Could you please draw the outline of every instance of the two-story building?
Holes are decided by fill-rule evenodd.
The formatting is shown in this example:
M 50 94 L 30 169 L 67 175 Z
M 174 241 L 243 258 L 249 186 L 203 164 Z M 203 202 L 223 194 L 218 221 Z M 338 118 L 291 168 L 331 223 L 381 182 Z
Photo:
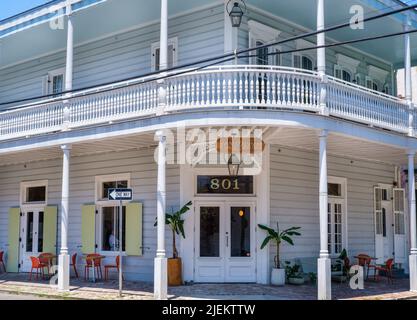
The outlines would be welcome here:
M 77 265 L 82 266 L 81 254 L 99 252 L 112 262 L 119 251 L 112 240 L 119 237 L 118 204 L 108 199 L 109 188 L 133 188 L 134 201 L 124 204 L 122 229 L 123 267 L 126 280 L 154 281 L 156 298 L 166 298 L 166 258 L 171 254 L 172 236 L 163 226 L 154 227 L 154 220 L 192 200 L 192 206 L 185 216 L 185 239 L 178 236 L 179 253 L 183 261 L 183 280 L 198 282 L 241 282 L 268 284 L 276 250 L 274 246 L 260 249 L 265 236 L 258 224 L 302 227 L 293 247 L 282 245 L 282 260 L 314 258 L 318 275 L 318 298 L 331 299 L 331 259 L 346 249 L 350 258 L 365 252 L 382 263 L 393 257 L 396 267 L 410 274 L 410 290 L 417 290 L 417 243 L 414 170 L 417 147 L 417 112 L 411 102 L 410 66 L 417 63 L 417 36 L 403 31 L 417 29 L 417 13 L 411 9 L 364 22 L 364 29 L 355 24 L 327 32 L 326 28 L 350 22 L 353 15 L 363 13 L 366 18 L 405 8 L 406 4 L 396 0 L 294 0 L 254 0 L 236 1 L 243 14 L 241 24 L 234 26 L 230 16 L 235 1 L 213 0 L 160 0 L 55 0 L 0 22 L 0 247 L 6 254 L 8 272 L 29 272 L 31 267 L 30 257 L 46 251 L 59 254 L 59 289 L 68 290 L 70 256 L 78 252 Z M 219 139 L 219 131 L 250 145 L 246 160 Z M 395 70 L 406 67 L 406 99 L 397 98 Z M 390 34 L 395 36 L 340 45 L 339 42 Z M 262 140 L 256 153 L 251 146 Z

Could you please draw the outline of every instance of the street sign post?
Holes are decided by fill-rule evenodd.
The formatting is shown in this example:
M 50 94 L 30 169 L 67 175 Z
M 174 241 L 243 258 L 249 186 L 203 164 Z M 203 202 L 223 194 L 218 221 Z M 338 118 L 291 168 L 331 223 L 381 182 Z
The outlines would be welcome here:
M 122 232 L 123 220 L 123 201 L 131 201 L 133 197 L 133 190 L 125 188 L 121 189 L 122 188 L 113 188 L 108 190 L 108 199 L 111 200 L 119 201 L 119 296 L 122 297 L 122 285 L 123 281 L 122 270 L 122 254 L 123 236 Z

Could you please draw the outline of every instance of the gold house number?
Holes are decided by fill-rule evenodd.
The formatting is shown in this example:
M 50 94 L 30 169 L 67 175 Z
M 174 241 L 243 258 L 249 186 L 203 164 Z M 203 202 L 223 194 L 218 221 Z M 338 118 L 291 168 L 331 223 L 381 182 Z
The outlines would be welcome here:
M 213 190 L 218 190 L 221 188 L 224 190 L 240 190 L 239 185 L 239 179 L 220 179 L 214 178 L 216 179 L 211 179 L 210 184 L 210 188 Z

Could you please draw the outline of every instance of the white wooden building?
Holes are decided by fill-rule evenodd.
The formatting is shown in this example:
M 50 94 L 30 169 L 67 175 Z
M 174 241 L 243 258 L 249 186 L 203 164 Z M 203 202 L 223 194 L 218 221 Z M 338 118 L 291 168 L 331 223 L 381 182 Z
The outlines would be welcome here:
M 239 27 L 233 27 L 229 16 L 230 2 L 221 0 L 166 1 L 122 0 L 56 0 L 0 22 L 0 247 L 6 254 L 8 272 L 27 272 L 30 268 L 29 257 L 46 251 L 59 254 L 59 290 L 68 290 L 70 255 L 95 252 L 103 253 L 111 263 L 117 253 L 109 241 L 110 234 L 117 229 L 116 204 L 106 197 L 110 187 L 132 187 L 135 201 L 125 204 L 124 249 L 124 269 L 127 280 L 154 281 L 156 298 L 166 298 L 166 259 L 171 253 L 171 234 L 163 228 L 154 227 L 155 218 L 180 207 L 190 200 L 194 203 L 186 216 L 185 239 L 178 239 L 185 281 L 269 283 L 276 248 L 259 249 L 265 236 L 257 224 L 285 227 L 300 226 L 302 235 L 295 240 L 295 246 L 283 245 L 282 260 L 313 259 L 318 275 L 318 298 L 331 299 L 330 261 L 345 248 L 351 258 L 360 253 L 368 253 L 381 263 L 390 258 L 410 276 L 410 290 L 417 290 L 417 243 L 414 170 L 416 147 L 417 112 L 411 101 L 411 76 L 405 80 L 406 99 L 397 98 L 395 75 L 397 69 L 406 68 L 406 76 L 417 61 L 417 36 L 412 34 L 341 46 L 304 50 L 309 47 L 417 28 L 417 13 L 409 11 L 366 23 L 364 30 L 343 29 L 286 42 L 285 39 L 350 20 L 352 6 L 361 5 L 367 17 L 406 6 L 397 0 L 305 0 L 245 1 L 248 8 Z M 241 165 L 238 177 L 230 179 L 227 163 L 183 162 L 181 149 L 189 146 L 194 133 L 233 129 L 253 135 L 260 132 L 265 145 L 259 170 Z M 204 62 L 192 67 L 187 64 L 272 42 L 282 43 L 254 51 L 251 57 L 242 54 L 237 60 L 206 67 Z M 215 190 L 207 185 L 214 180 L 226 184 Z M 155 153 L 156 147 L 172 151 L 170 143 L 176 146 L 175 152 Z M 182 146 L 182 133 L 189 138 Z M 80 269 L 85 261 L 77 259 Z

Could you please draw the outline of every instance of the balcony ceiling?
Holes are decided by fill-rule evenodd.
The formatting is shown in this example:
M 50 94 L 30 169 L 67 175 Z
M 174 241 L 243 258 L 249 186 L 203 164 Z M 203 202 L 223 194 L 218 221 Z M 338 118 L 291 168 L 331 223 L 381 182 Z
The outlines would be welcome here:
M 105 1 L 89 1 L 95 4 L 80 9 L 74 14 L 75 34 L 75 40 L 77 44 L 89 41 L 136 26 L 158 21 L 160 14 L 160 1 L 136 0 L 109 0 Z M 52 52 L 63 50 L 66 44 L 66 30 L 52 30 L 46 20 L 31 27 L 0 36 L 0 67 L 13 64 Z M 281 17 L 307 29 L 315 29 L 316 19 L 316 1 L 308 0 L 246 0 L 251 11 L 254 7 Z M 398 1 L 390 0 L 326 0 L 326 25 L 329 26 L 348 21 L 351 16 L 348 12 L 352 5 L 359 4 L 363 6 L 367 16 L 376 14 L 375 9 L 390 11 L 392 7 L 398 8 Z M 341 41 L 402 31 L 401 15 L 367 23 L 364 30 L 353 30 L 347 28 L 329 33 L 329 37 L 337 41 Z M 401 37 L 356 44 L 353 46 L 399 67 L 403 66 L 403 41 Z M 222 0 L 170 0 L 169 15 L 174 15 L 200 7 L 223 2 Z M 412 45 L 414 64 L 417 64 L 417 34 L 412 34 Z M 417 28 L 417 18 L 415 18 L 413 27 Z

